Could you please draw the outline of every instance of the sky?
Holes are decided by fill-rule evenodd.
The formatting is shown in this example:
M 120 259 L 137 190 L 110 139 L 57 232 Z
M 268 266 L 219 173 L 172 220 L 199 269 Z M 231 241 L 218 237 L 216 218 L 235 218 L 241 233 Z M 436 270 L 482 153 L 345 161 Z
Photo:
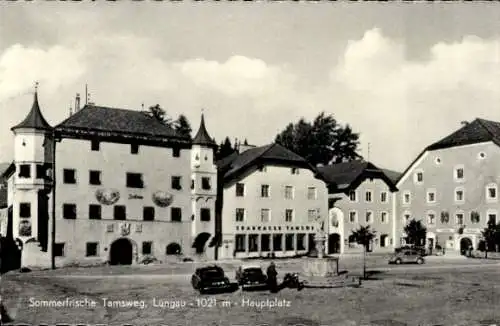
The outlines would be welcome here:
M 39 82 L 38 93 L 41 110 L 53 126 L 67 118 L 77 92 L 84 98 L 87 83 L 91 101 L 98 105 L 140 110 L 159 103 L 173 118 L 182 113 L 187 116 L 196 132 L 203 108 L 208 132 L 220 143 L 227 135 L 257 145 L 269 144 L 287 124 L 303 117 L 310 120 L 323 111 L 334 116 L 342 124 L 349 124 L 360 136 L 360 154 L 380 167 L 403 171 L 426 146 L 460 128 L 462 121 L 470 121 L 477 117 L 500 121 L 500 4 L 483 2 L 431 3 L 265 2 L 129 2 L 40 2 L 7 2 L 0 5 L 0 162 L 11 161 L 13 157 L 13 135 L 10 128 L 21 121 L 31 108 L 35 81 Z

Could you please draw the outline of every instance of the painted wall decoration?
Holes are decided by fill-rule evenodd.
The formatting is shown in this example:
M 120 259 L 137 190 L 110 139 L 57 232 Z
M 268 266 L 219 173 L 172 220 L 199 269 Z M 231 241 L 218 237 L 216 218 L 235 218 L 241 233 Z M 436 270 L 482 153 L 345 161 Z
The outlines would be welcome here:
M 120 226 L 120 231 L 122 236 L 126 236 L 130 234 L 131 230 L 131 224 L 129 223 L 121 223 Z
M 120 198 L 120 194 L 118 190 L 114 189 L 98 189 L 95 194 L 96 198 L 99 202 L 100 203 L 106 205 L 112 205 L 117 202 Z
M 162 191 L 157 191 L 152 195 L 152 199 L 155 204 L 156 205 L 160 207 L 167 207 L 173 203 L 174 197 L 172 194 Z
M 19 223 L 19 236 L 24 236 L 22 237 L 31 236 L 32 234 L 32 229 L 31 220 L 29 219 L 21 219 Z

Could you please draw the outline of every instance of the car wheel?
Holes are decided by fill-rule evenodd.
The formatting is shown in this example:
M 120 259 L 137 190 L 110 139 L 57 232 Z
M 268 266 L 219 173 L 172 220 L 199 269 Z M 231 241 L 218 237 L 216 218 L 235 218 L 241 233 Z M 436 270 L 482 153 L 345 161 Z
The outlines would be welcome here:
M 396 259 L 395 261 L 395 265 L 396 264 L 398 265 L 402 263 L 401 259 Z
M 422 258 L 418 258 L 416 262 L 418 263 L 416 264 L 420 264 L 419 265 L 424 263 L 424 260 Z

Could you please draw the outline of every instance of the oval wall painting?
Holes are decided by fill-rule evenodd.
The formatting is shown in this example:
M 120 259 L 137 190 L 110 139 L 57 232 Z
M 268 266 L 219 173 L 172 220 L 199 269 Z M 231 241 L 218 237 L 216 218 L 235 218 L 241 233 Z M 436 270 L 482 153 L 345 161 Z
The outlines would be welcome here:
M 172 194 L 162 191 L 157 191 L 152 195 L 152 199 L 155 204 L 160 207 L 168 207 L 173 201 L 174 197 Z
M 118 190 L 114 189 L 98 189 L 95 194 L 97 200 L 102 204 L 107 205 L 111 205 L 115 203 L 119 200 L 120 196 L 120 194 Z

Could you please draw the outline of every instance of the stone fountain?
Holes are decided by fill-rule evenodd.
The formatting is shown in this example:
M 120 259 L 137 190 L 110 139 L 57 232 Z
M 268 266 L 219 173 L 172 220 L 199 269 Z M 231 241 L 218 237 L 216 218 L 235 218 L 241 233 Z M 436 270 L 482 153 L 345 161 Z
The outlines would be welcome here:
M 306 287 L 312 287 L 329 288 L 340 287 L 352 284 L 359 284 L 359 278 L 355 279 L 347 276 L 347 273 L 341 276 L 339 274 L 339 259 L 334 257 L 325 257 L 325 245 L 327 238 L 327 234 L 325 231 L 325 222 L 318 213 L 316 220 L 317 225 L 316 232 L 314 239 L 317 257 L 308 257 L 304 259 L 303 266 L 303 272 L 301 273 L 301 277 L 304 282 Z

